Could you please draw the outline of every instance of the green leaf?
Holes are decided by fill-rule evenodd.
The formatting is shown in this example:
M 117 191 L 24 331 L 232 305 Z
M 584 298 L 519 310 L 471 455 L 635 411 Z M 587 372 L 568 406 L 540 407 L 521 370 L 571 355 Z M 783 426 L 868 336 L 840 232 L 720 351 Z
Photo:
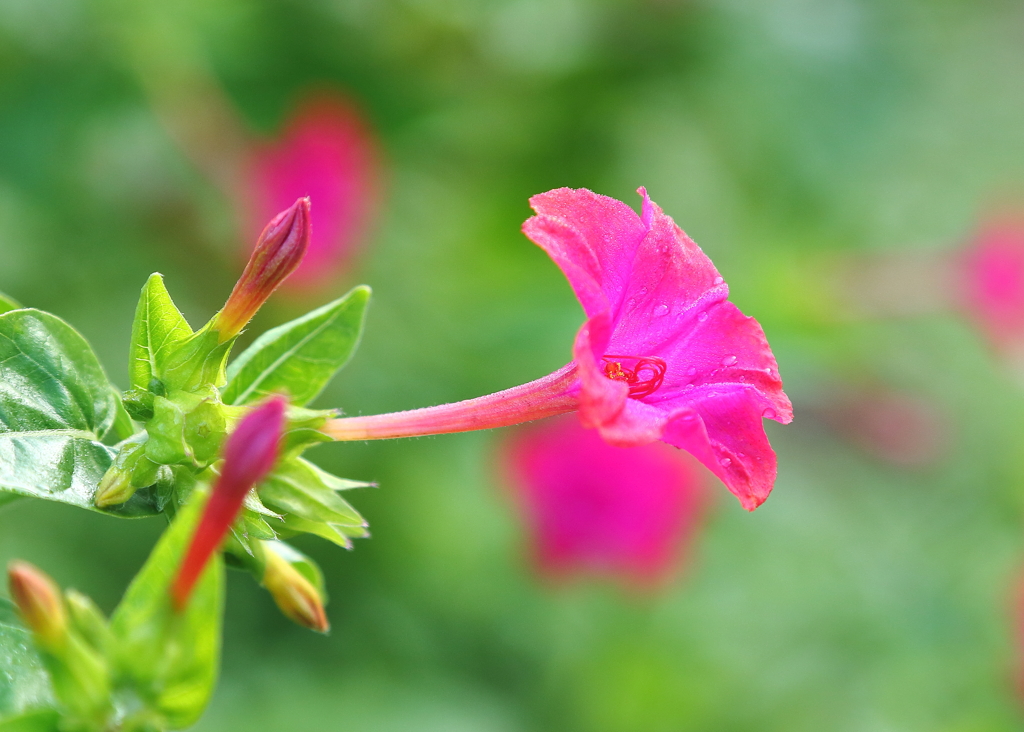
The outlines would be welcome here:
M 100 480 L 112 463 L 117 450 L 97 442 L 89 432 L 50 430 L 35 432 L 0 432 L 0 504 L 9 495 L 41 498 L 99 511 L 94 504 L 95 493 Z M 128 502 L 101 512 L 131 517 L 152 515 L 159 512 L 145 494 L 136 494 Z
M 162 275 L 154 273 L 147 281 L 142 290 L 137 308 L 131 336 L 129 374 L 132 389 L 148 389 L 154 377 L 160 378 L 161 368 L 167 356 L 192 335 L 192 329 L 174 304 L 165 287 Z
M 7 719 L 0 720 L 0 732 L 61 732 L 59 712 L 52 709 L 41 709 Z
M 174 610 L 170 598 L 170 589 L 205 505 L 207 493 L 200 488 L 191 493 L 190 502 L 181 509 L 130 586 L 111 620 L 111 630 L 115 640 L 117 668 L 123 678 L 129 681 L 142 701 L 166 720 L 167 726 L 177 729 L 193 725 L 209 701 L 216 679 L 219 654 L 224 587 L 223 561 L 217 556 L 210 562 L 196 585 L 188 605 L 181 613 Z
M 39 654 L 35 649 L 30 633 L 21 622 L 16 609 L 9 601 L 0 599 L 0 674 L 0 720 L 17 717 L 28 711 L 53 707 L 53 691 Z M 37 729 L 34 727 L 6 727 L 0 722 L 0 730 L 15 729 Z
M 55 316 L 33 309 L 22 309 L 0 314 L 0 492 L 53 500 L 91 509 L 96 487 L 111 462 L 114 451 L 98 442 L 113 426 L 120 413 L 118 397 L 87 342 L 71 326 Z M 117 512 L 128 515 L 148 515 L 154 512 L 142 500 L 119 507 Z
M 22 307 L 18 302 L 0 292 L 0 314 L 13 310 L 18 309 Z
M 224 401 L 228 404 L 247 404 L 255 402 L 272 393 L 287 393 L 294 404 L 305 405 L 319 394 L 338 370 L 348 361 L 358 344 L 371 291 L 367 286 L 359 286 L 341 298 L 292 321 L 264 333 L 230 365 L 227 372 L 228 382 L 224 390 Z
M 309 521 L 362 527 L 367 524 L 355 509 L 337 494 L 333 485 L 337 478 L 304 459 L 298 458 L 281 462 L 272 474 L 261 485 L 258 490 L 260 498 L 271 507 Z
M 0 316 L 0 432 L 18 432 L 48 430 L 69 430 L 91 433 L 97 440 L 110 429 L 116 417 L 117 407 L 113 389 L 88 343 L 72 327 L 54 315 L 33 309 L 12 310 Z

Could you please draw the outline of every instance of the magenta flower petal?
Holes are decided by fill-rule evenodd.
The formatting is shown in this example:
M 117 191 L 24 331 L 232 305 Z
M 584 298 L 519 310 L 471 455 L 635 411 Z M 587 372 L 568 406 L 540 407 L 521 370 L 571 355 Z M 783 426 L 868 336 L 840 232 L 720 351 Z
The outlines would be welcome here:
M 582 189 L 562 188 L 533 196 L 529 202 L 538 215 L 527 220 L 522 227 L 525 234 L 547 252 L 568 278 L 588 317 L 619 307 L 638 247 L 647 230 L 634 211 L 625 203 Z
M 520 431 L 512 441 L 509 453 L 516 491 L 528 524 L 534 554 L 542 572 L 561 577 L 595 572 L 614 575 L 636 584 L 664 579 L 697 529 L 705 494 L 703 480 L 691 460 L 658 444 L 635 448 L 619 448 L 606 444 L 595 431 L 583 429 L 575 419 L 558 418 Z
M 311 198 L 315 219 L 311 242 L 304 261 L 289 281 L 291 287 L 308 287 L 326 282 L 345 265 L 361 244 L 375 209 L 380 175 L 377 145 L 370 127 L 354 104 L 337 93 L 323 91 L 302 100 L 286 122 L 281 137 L 253 148 L 250 164 L 250 229 L 254 229 L 299 197 Z

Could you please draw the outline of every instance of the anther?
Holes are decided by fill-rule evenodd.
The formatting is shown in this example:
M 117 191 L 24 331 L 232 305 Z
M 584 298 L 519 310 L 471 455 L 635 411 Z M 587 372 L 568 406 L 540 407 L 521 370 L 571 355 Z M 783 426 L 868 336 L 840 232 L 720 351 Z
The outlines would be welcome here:
M 609 354 L 603 357 L 605 376 L 610 379 L 623 382 L 629 384 L 629 396 L 633 398 L 640 398 L 654 393 L 662 385 L 667 368 L 666 362 L 662 359 L 655 357 L 637 357 L 613 355 Z

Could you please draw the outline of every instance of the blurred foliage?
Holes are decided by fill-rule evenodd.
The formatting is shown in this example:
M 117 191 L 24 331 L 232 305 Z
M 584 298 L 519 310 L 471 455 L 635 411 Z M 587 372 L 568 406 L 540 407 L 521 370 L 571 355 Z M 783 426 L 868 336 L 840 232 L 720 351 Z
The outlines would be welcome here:
M 750 516 L 723 495 L 676 584 L 635 598 L 601 585 L 545 587 L 532 577 L 500 469 L 500 433 L 317 447 L 312 458 L 343 475 L 380 482 L 358 505 L 375 530 L 350 553 L 313 541 L 298 544 L 323 566 L 332 594 L 330 639 L 293 629 L 246 576 L 229 576 L 223 682 L 199 729 L 530 730 L 609 732 L 700 730 L 1016 730 L 1024 725 L 1012 682 L 1020 642 L 1011 607 L 1023 562 L 1022 398 L 966 324 L 951 314 L 865 323 L 839 319 L 817 264 L 832 252 L 942 249 L 959 243 L 993 204 L 1018 200 L 1024 187 L 1024 10 L 1006 0 L 702 0 L 189 0 L 171 5 L 123 0 L 4 0 L 0 5 L 0 289 L 19 301 L 63 316 L 92 342 L 116 384 L 127 386 L 126 350 L 136 298 L 149 273 L 160 270 L 192 325 L 204 322 L 222 303 L 240 268 L 240 243 L 228 199 L 190 163 L 156 115 L 147 79 L 203 68 L 220 83 L 252 129 L 271 132 L 303 89 L 335 84 L 361 101 L 382 138 L 387 160 L 387 199 L 372 243 L 336 294 L 361 281 L 375 288 L 362 347 L 340 378 L 313 404 L 358 415 L 475 396 L 537 377 L 564 363 L 582 314 L 556 267 L 518 232 L 530 195 L 557 186 L 582 186 L 632 202 L 640 184 L 714 259 L 744 311 L 760 319 L 772 343 L 798 416 L 793 426 L 768 428 L 781 459 L 775 494 Z M 0 512 L 0 558 L 26 557 L 111 609 L 154 542 L 160 522 L 130 522 L 22 500 Z M 949 421 L 954 443 L 938 464 L 910 471 L 872 461 L 800 413 L 834 381 L 866 375 L 933 401 Z M 309 304 L 277 300 L 260 315 L 253 334 L 296 316 Z

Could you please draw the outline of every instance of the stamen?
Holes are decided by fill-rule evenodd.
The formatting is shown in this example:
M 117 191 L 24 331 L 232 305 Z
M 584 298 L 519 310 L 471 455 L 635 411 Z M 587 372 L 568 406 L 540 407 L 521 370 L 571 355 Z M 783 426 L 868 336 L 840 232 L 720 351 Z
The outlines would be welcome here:
M 605 363 L 604 374 L 610 379 L 623 382 L 629 384 L 629 396 L 633 398 L 640 398 L 654 393 L 662 385 L 667 368 L 666 362 L 662 359 L 657 357 L 638 357 L 614 355 L 609 354 L 602 357 Z M 632 362 L 632 367 L 623 366 L 623 362 Z

